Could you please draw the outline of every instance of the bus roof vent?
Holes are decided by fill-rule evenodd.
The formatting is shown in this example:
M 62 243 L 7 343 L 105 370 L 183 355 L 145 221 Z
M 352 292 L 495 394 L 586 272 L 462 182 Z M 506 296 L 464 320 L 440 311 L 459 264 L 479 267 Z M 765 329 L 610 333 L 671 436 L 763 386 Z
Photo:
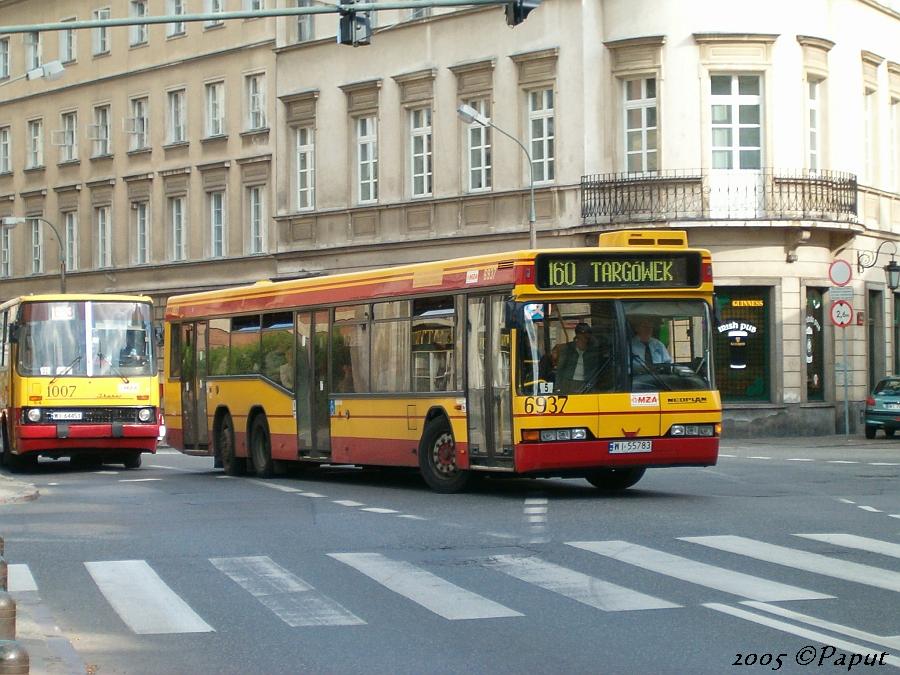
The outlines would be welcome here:
M 687 247 L 687 232 L 683 230 L 619 230 L 621 231 L 605 232 L 600 234 L 598 244 L 601 247 L 617 248 L 666 246 L 671 247 Z
M 506 269 L 514 267 L 514 261 L 512 260 L 506 260 L 502 261 L 500 261 L 497 265 L 498 269 Z

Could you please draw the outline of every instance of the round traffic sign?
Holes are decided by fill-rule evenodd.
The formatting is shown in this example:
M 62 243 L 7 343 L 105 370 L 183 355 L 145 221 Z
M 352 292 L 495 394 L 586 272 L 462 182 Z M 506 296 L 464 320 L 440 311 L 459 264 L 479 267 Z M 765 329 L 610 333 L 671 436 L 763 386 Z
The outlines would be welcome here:
M 839 259 L 832 262 L 829 267 L 829 277 L 832 283 L 837 286 L 844 286 L 848 284 L 852 278 L 852 269 L 849 263 L 844 260 Z
M 841 300 L 832 302 L 830 310 L 830 317 L 832 322 L 835 326 L 843 328 L 847 326 L 852 322 L 853 316 L 853 310 L 851 305 L 847 301 Z

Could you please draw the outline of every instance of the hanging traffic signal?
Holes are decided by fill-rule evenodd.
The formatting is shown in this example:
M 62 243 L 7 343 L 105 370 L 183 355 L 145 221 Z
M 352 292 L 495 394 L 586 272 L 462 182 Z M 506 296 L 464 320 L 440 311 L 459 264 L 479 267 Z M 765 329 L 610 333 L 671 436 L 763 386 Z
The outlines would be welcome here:
M 530 12 L 541 4 L 541 0 L 512 0 L 506 4 L 505 8 L 507 24 L 511 26 L 515 26 L 523 22 Z
M 340 44 L 356 46 L 369 45 L 371 40 L 371 24 L 368 13 L 361 13 L 351 10 L 340 10 L 339 28 L 336 41 Z M 353 4 L 352 0 L 341 4 Z

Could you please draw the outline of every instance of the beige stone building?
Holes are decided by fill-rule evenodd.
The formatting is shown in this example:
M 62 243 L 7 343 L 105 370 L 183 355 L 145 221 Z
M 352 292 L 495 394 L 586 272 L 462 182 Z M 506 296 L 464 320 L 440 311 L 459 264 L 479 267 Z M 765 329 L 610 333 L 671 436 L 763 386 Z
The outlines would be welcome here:
M 509 28 L 499 7 L 378 11 L 370 47 L 335 45 L 336 15 L 203 22 L 108 29 L 4 36 L 0 47 L 0 214 L 52 220 L 64 237 L 69 290 L 145 291 L 161 300 L 178 291 L 528 246 L 529 185 L 533 174 L 539 246 L 591 245 L 600 231 L 634 225 L 688 229 L 691 242 L 712 249 L 719 300 L 716 376 L 726 404 L 726 433 L 827 433 L 843 429 L 843 372 L 835 362 L 846 363 L 852 426 L 871 383 L 898 364 L 898 304 L 883 275 L 900 228 L 900 13 L 888 0 L 834 0 L 732 4 L 646 0 L 546 0 L 521 26 Z M 64 2 L 0 1 L 2 25 L 109 16 L 273 7 L 275 0 Z M 21 225 L 0 237 L 0 296 L 56 288 L 59 282 L 55 243 L 46 225 Z M 837 258 L 851 263 L 854 324 L 844 330 L 831 327 L 829 264 Z M 67 62 L 58 81 L 18 79 L 38 56 Z M 533 164 L 517 144 L 497 131 L 461 121 L 455 110 L 465 102 L 527 147 Z

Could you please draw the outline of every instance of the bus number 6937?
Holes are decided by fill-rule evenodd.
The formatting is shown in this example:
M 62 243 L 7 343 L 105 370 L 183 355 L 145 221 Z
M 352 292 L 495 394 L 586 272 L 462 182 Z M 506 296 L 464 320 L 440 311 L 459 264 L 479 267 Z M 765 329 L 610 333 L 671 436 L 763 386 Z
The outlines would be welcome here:
M 568 398 L 564 396 L 540 396 L 538 397 L 526 397 L 524 405 L 524 410 L 526 414 L 558 414 L 563 412 Z

